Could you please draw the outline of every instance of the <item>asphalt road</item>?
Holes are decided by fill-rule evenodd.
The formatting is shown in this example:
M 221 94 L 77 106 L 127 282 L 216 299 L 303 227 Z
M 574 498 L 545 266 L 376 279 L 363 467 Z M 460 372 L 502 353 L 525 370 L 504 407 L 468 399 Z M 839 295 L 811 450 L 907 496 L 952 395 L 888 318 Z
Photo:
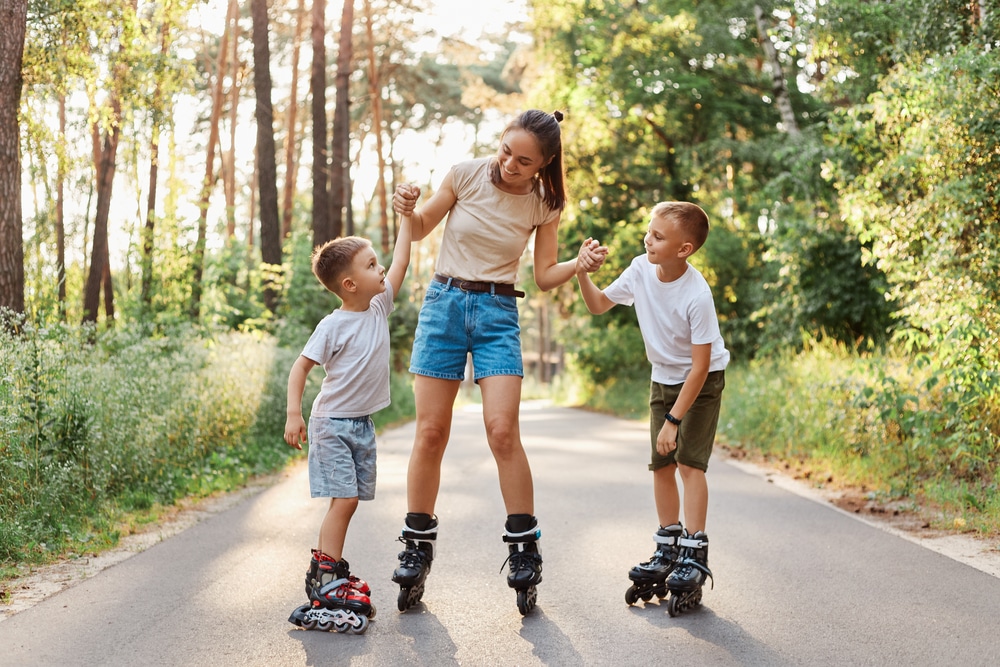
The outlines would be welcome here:
M 628 568 L 651 555 L 654 519 L 645 424 L 585 412 L 525 403 L 522 414 L 523 437 L 533 468 L 546 569 L 535 612 L 522 618 L 501 569 L 507 551 L 500 538 L 504 513 L 479 413 L 472 409 L 459 411 L 443 470 L 438 553 L 422 605 L 402 615 L 396 609 L 397 588 L 390 580 L 400 545 L 396 541 L 405 511 L 405 472 L 413 425 L 380 436 L 377 500 L 362 504 L 352 524 L 345 553 L 355 572 L 371 583 L 378 614 L 365 635 L 305 632 L 286 622 L 289 612 L 305 600 L 301 582 L 326 502 L 309 498 L 305 466 L 296 466 L 278 484 L 0 623 L 0 665 L 195 666 L 270 665 L 999 665 L 1000 580 L 750 474 L 719 459 L 709 468 L 711 564 L 716 579 L 699 610 L 672 619 L 657 601 L 630 607 L 624 603 Z

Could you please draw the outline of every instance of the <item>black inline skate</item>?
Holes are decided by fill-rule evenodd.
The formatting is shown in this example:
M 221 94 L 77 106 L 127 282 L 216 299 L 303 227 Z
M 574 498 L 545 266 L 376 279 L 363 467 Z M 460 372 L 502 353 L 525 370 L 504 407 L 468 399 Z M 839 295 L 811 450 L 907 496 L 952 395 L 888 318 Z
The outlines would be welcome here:
M 708 565 L 708 538 L 704 532 L 699 531 L 692 535 L 685 534 L 680 538 L 681 555 L 676 567 L 667 579 L 666 583 L 670 596 L 668 600 L 668 613 L 672 617 L 695 608 L 701 604 L 702 596 L 702 589 L 706 579 L 712 579 L 714 587 L 714 579 Z
M 363 581 L 351 576 L 348 563 L 344 560 L 336 561 L 321 553 L 315 553 L 315 569 L 311 566 L 307 576 L 312 575 L 308 592 L 310 601 L 294 610 L 288 621 L 307 630 L 347 632 L 362 634 L 367 630 L 369 621 L 376 613 L 368 595 L 357 590 L 358 582 L 367 588 Z
M 541 534 L 535 516 L 525 515 L 509 515 L 502 540 L 509 544 L 509 555 L 505 563 L 509 563 L 508 585 L 517 591 L 517 605 L 520 613 L 525 616 L 534 609 L 537 601 L 537 586 L 542 580 L 542 559 L 538 542 Z
M 630 580 L 634 582 L 626 591 L 625 600 L 628 605 L 633 605 L 640 599 L 647 603 L 655 594 L 661 600 L 668 594 L 666 583 L 668 577 L 676 567 L 680 554 L 679 542 L 683 534 L 683 528 L 679 523 L 666 527 L 660 527 L 654 535 L 656 550 L 650 559 L 633 567 L 628 574 Z
M 400 585 L 400 590 L 397 600 L 398 611 L 403 612 L 419 603 L 424 593 L 424 583 L 430 571 L 434 555 L 434 543 L 436 539 L 438 525 L 436 517 L 425 514 L 409 513 L 398 541 L 405 545 L 404 550 L 397 555 L 400 561 L 392 576 L 392 581 Z M 418 529 L 410 526 L 423 526 Z

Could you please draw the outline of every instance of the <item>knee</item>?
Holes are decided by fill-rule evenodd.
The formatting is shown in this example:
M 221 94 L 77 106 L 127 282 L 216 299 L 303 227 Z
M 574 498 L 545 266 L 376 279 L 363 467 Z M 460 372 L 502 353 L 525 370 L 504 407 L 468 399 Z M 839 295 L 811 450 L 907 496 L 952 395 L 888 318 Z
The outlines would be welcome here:
M 704 478 L 705 472 L 697 468 L 680 464 L 677 465 L 677 466 L 681 479 L 686 482 L 693 479 Z
M 516 422 L 504 419 L 491 420 L 486 425 L 486 429 L 487 439 L 492 450 L 499 455 L 508 454 L 516 449 L 520 446 L 519 433 Z
M 419 450 L 432 452 L 443 451 L 447 443 L 450 431 L 449 425 L 436 422 L 425 422 L 417 426 L 415 438 L 414 449 Z

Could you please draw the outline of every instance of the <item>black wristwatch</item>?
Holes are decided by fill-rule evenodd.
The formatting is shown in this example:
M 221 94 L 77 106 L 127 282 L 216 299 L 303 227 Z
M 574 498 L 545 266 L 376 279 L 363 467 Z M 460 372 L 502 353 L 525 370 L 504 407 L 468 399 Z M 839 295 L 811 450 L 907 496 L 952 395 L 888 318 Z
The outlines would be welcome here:
M 665 420 L 675 425 L 676 426 L 680 426 L 682 420 L 675 417 L 668 411 L 665 415 Z

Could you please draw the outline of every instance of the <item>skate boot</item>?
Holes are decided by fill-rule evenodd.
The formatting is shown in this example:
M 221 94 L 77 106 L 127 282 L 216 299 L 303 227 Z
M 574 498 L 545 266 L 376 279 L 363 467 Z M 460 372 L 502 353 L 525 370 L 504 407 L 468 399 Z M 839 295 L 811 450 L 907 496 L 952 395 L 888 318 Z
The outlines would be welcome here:
M 626 592 L 625 597 L 627 605 L 634 605 L 640 598 L 647 603 L 655 594 L 660 600 L 667 596 L 666 579 L 676 567 L 680 553 L 679 542 L 683 534 L 683 529 L 679 523 L 659 528 L 654 535 L 656 550 L 649 560 L 633 567 L 628 575 L 633 584 Z
M 297 608 L 289 617 L 289 622 L 308 630 L 316 629 L 324 631 L 350 632 L 356 634 L 362 634 L 367 630 L 369 619 L 375 616 L 375 609 L 367 595 L 359 593 L 352 584 L 348 564 L 345 560 L 337 561 L 322 553 L 317 553 L 316 575 L 309 592 L 310 602 Z
M 400 585 L 400 590 L 397 600 L 398 611 L 403 612 L 419 603 L 424 592 L 424 582 L 430 571 L 434 555 L 434 545 L 437 535 L 438 522 L 436 518 L 426 514 L 409 513 L 398 541 L 405 545 L 404 550 L 397 555 L 400 561 L 392 576 L 392 581 Z M 422 527 L 418 529 L 410 526 L 415 524 Z
M 317 576 L 320 550 L 316 549 L 311 550 L 312 555 L 310 563 L 310 569 L 307 571 L 305 581 L 305 591 L 307 596 L 309 596 Z M 370 597 L 371 589 L 366 581 L 357 577 L 352 574 L 349 577 L 352 587 L 360 593 Z
M 708 566 L 708 537 L 702 530 L 690 536 L 686 531 L 680 540 L 681 555 L 676 567 L 667 579 L 666 585 L 670 595 L 668 602 L 668 613 L 672 617 L 699 606 L 702 599 L 702 589 L 706 579 L 712 579 L 712 574 Z
M 529 515 L 509 515 L 502 540 L 509 544 L 509 555 L 505 563 L 509 563 L 508 585 L 517 591 L 517 605 L 520 613 L 525 616 L 535 607 L 537 600 L 537 586 L 542 580 L 542 558 L 538 542 L 541 533 L 537 526 L 537 519 Z

